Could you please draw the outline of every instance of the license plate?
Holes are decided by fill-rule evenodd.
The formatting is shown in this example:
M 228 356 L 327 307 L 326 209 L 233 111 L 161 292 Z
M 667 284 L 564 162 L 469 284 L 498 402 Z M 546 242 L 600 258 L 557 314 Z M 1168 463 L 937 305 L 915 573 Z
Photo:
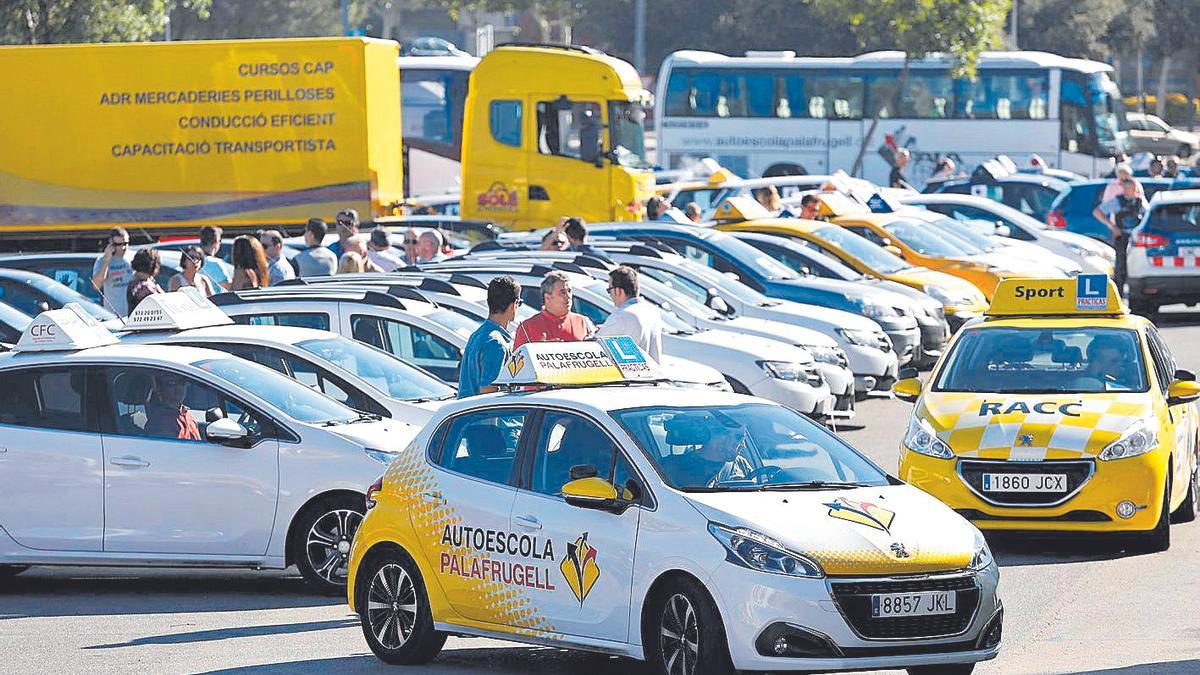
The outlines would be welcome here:
M 1179 257 L 1200 257 L 1200 247 L 1192 246 L 1182 246 L 1177 248 L 1177 253 L 1175 254 Z
M 927 591 L 908 593 L 876 594 L 871 595 L 872 618 L 879 618 L 923 616 L 932 615 L 953 614 L 956 610 L 956 593 L 952 591 Z
M 1066 474 L 1022 474 L 1000 473 L 983 473 L 983 486 L 984 492 L 1006 492 L 1061 493 L 1067 492 Z

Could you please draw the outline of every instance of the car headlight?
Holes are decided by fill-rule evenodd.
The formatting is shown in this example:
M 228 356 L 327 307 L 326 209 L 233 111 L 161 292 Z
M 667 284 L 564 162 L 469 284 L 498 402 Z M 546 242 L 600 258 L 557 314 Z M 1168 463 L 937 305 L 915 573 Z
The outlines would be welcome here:
M 898 314 L 893 307 L 874 302 L 860 300 L 858 302 L 861 314 L 869 318 L 877 319 L 894 317 Z
M 365 454 L 370 458 L 386 466 L 399 456 L 399 452 L 394 452 L 371 448 L 364 448 Z
M 994 559 L 989 547 L 982 533 L 976 530 L 975 535 L 975 552 L 968 568 L 974 571 L 980 571 L 991 565 Z
M 1119 438 L 1108 446 L 1099 454 L 1098 458 L 1105 461 L 1131 457 L 1145 454 L 1156 448 L 1158 444 L 1156 435 L 1145 421 L 1138 421 L 1125 430 Z
M 909 449 L 920 454 L 932 457 L 946 459 L 952 459 L 955 455 L 948 445 L 938 437 L 927 421 L 914 415 L 910 420 L 903 444 Z
M 811 353 L 815 361 L 832 365 L 843 366 L 847 363 L 845 354 L 842 350 L 836 347 L 832 347 L 808 345 L 798 345 Z
M 807 378 L 802 365 L 796 362 L 776 361 L 757 361 L 758 365 L 772 378 L 791 381 L 802 381 Z
M 781 543 L 770 537 L 746 528 L 735 528 L 709 522 L 708 531 L 726 548 L 728 562 L 759 571 L 790 576 L 808 578 L 819 578 L 824 576 L 823 571 L 816 562 L 802 555 L 789 551 Z
M 850 343 L 859 346 L 878 347 L 878 341 L 877 337 L 873 331 L 865 330 L 843 329 L 838 327 L 837 332 Z

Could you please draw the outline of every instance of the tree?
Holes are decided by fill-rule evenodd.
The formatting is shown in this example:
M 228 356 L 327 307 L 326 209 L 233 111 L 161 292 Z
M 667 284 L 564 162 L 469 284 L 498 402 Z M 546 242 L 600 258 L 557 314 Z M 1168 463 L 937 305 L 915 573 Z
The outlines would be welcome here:
M 509 12 L 523 12 L 532 19 L 539 34 L 530 37 L 528 41 L 544 42 L 548 40 L 549 32 L 549 22 L 553 20 L 571 23 L 582 15 L 584 4 L 581 0 L 425 0 L 425 4 L 445 7 L 450 13 L 451 17 L 457 19 L 464 11 Z
M 1115 17 L 1130 5 L 1123 0 L 1021 0 L 1018 18 L 1021 49 L 1045 51 L 1065 56 L 1102 60 L 1111 57 L 1110 43 L 1104 40 Z
M 170 7 L 202 18 L 207 15 L 211 0 L 73 0 L 0 0 L 0 42 L 11 44 L 40 44 L 86 42 L 143 41 L 163 33 Z
M 1196 42 L 1194 32 L 1196 26 L 1200 25 L 1200 0 L 1155 0 L 1153 8 L 1153 16 L 1161 57 L 1156 114 L 1164 118 L 1166 101 L 1166 82 L 1172 61 L 1176 59 L 1187 65 L 1187 71 L 1193 75 L 1193 82 L 1188 84 L 1189 104 L 1194 97 L 1194 76 L 1200 61 L 1200 45 Z M 1194 117 L 1194 112 L 1188 116 L 1189 128 Z M 1189 111 L 1194 109 L 1189 105 Z
M 818 15 L 833 21 L 847 24 L 862 49 L 898 49 L 904 53 L 904 61 L 892 97 L 890 108 L 895 110 L 906 81 L 911 60 L 921 59 L 934 52 L 945 52 L 954 62 L 953 75 L 973 77 L 979 53 L 1000 43 L 1001 31 L 1011 5 L 1010 0 L 810 0 Z M 879 123 L 881 106 L 876 106 L 853 167 L 853 173 L 859 173 L 865 152 Z

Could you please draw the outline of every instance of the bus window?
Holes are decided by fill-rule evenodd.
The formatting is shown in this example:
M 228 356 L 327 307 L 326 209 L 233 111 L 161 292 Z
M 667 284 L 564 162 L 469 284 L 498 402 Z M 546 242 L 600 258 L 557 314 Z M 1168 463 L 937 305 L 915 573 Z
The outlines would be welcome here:
M 1088 76 L 1087 81 L 1096 133 L 1097 148 L 1107 155 L 1116 155 L 1118 148 L 1117 135 L 1123 124 L 1127 124 L 1124 105 L 1116 86 L 1105 73 L 1096 73 Z
M 1060 130 L 1061 149 L 1071 152 L 1094 155 L 1095 145 L 1093 138 L 1091 111 L 1088 104 L 1082 75 L 1064 70 L 1062 73 L 1060 103 L 1061 131 Z
M 781 101 L 777 105 L 777 111 L 785 105 L 791 118 L 840 119 L 862 119 L 864 92 L 863 78 L 850 75 L 825 76 L 807 72 L 793 71 L 785 73 L 782 77 Z
M 892 72 L 869 76 L 869 97 L 872 114 L 878 111 L 880 118 L 943 119 L 949 116 L 953 106 L 953 82 L 948 73 L 935 72 L 910 71 L 905 78 L 904 87 L 898 100 L 894 99 L 899 80 L 899 72 Z M 895 109 L 891 108 L 895 100 Z
M 669 116 L 688 116 L 692 114 L 692 106 L 690 102 L 691 95 L 690 90 L 690 71 L 683 69 L 671 69 L 664 96 L 665 114 Z
M 970 119 L 1046 119 L 1048 110 L 1048 74 L 1044 72 L 1005 73 L 999 72 L 981 72 L 975 81 L 963 79 L 958 81 L 956 117 Z

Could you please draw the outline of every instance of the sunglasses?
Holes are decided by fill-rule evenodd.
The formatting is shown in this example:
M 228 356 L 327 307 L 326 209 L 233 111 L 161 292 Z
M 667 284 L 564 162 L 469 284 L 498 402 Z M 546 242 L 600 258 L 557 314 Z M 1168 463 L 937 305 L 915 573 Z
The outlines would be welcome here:
M 180 379 L 165 379 L 160 381 L 161 385 L 165 387 L 180 387 L 185 385 L 188 383 L 184 380 Z
M 405 245 L 414 245 L 414 246 L 418 244 L 418 239 L 414 238 L 410 238 L 412 239 L 405 239 Z
M 514 302 L 516 307 L 521 307 L 524 303 L 522 299 L 521 298 L 517 298 Z
M 124 247 L 128 246 L 128 242 L 127 241 L 124 241 L 120 242 L 111 242 L 111 245 L 115 247 Z

